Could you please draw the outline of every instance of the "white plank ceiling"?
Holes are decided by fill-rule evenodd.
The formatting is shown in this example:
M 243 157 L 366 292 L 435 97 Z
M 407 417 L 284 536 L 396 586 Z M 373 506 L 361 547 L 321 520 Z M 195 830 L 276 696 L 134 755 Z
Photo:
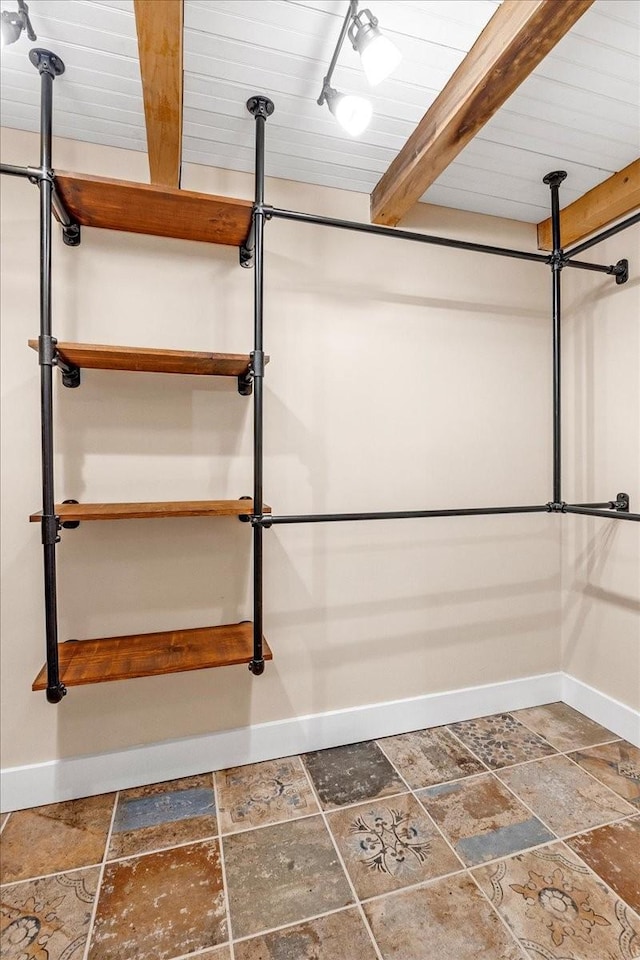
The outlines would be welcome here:
M 498 6 L 500 0 L 368 0 L 381 25 L 403 52 L 403 61 L 394 76 L 370 91 L 351 46 L 346 43 L 333 82 L 338 89 L 371 97 L 375 114 L 369 129 L 355 141 L 342 132 L 326 108 L 315 104 L 346 8 L 346 0 L 185 0 L 183 160 L 248 172 L 253 167 L 253 122 L 243 106 L 251 93 L 267 93 L 277 106 L 267 128 L 267 175 L 369 193 Z M 422 198 L 428 202 L 532 222 L 542 220 L 548 213 L 548 189 L 540 183 L 544 173 L 562 166 L 570 174 L 561 194 L 565 205 L 640 155 L 640 0 L 598 0 Z M 141 151 L 146 150 L 143 106 L 132 0 L 30 0 L 30 11 L 40 46 L 49 46 L 64 59 L 68 71 L 55 84 L 54 132 L 62 136 Z M 26 58 L 31 44 L 24 38 L 2 51 L 0 110 L 3 126 L 38 130 L 39 77 Z

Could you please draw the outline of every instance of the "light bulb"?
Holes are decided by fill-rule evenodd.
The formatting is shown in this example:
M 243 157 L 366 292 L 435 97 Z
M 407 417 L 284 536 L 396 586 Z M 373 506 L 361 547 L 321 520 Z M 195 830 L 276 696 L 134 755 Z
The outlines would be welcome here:
M 355 137 L 361 134 L 367 128 L 372 116 L 372 107 L 369 101 L 359 96 L 336 93 L 329 101 L 329 107 L 339 123 L 348 134 Z
M 371 86 L 375 86 L 391 75 L 402 59 L 402 55 L 396 46 L 376 28 L 368 31 L 363 35 L 359 50 L 362 64 L 367 79 Z

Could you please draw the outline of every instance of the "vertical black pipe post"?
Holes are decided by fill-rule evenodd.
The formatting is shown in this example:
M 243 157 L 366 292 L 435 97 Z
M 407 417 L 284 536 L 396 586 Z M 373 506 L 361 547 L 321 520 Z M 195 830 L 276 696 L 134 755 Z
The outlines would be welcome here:
M 255 157 L 255 197 L 253 217 L 255 251 L 254 290 L 254 348 L 252 355 L 254 414 L 254 461 L 253 518 L 259 522 L 253 522 L 253 657 L 248 667 L 254 675 L 263 674 L 265 666 L 263 652 L 263 529 L 262 524 L 263 500 L 263 383 L 265 362 L 263 328 L 264 246 L 264 180 L 265 128 L 266 120 L 274 111 L 274 102 L 263 96 L 253 96 L 247 102 L 247 108 L 256 120 Z
M 44 564 L 45 620 L 47 660 L 47 701 L 57 704 L 67 692 L 59 677 L 57 609 L 56 560 L 56 544 L 59 540 L 58 531 L 58 519 L 55 514 L 53 443 L 53 371 L 56 342 L 52 335 L 51 302 L 51 261 L 53 180 L 52 165 L 52 106 L 54 78 L 64 72 L 64 64 L 55 54 L 43 49 L 33 49 L 28 56 L 41 75 L 40 158 L 40 177 L 38 182 L 40 194 L 40 321 L 39 354 L 41 393 L 42 516 L 41 526 Z
M 543 182 L 551 187 L 551 210 L 553 250 L 551 259 L 552 277 L 553 373 L 553 504 L 560 504 L 562 491 L 561 474 L 561 272 L 563 265 L 563 253 L 561 245 L 560 218 L 559 187 L 567 176 L 566 171 L 554 171 L 543 177 Z

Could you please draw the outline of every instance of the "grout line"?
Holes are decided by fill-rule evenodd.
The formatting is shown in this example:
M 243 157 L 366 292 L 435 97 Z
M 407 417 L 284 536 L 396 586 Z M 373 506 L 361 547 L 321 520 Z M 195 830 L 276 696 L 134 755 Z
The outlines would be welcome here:
M 333 845 L 337 857 L 350 888 L 353 897 L 362 922 L 369 936 L 378 960 L 384 960 L 384 959 L 376 941 L 363 908 L 335 839 L 328 823 L 326 814 L 322 807 L 319 796 L 315 790 L 315 786 L 304 762 L 301 757 L 302 766 L 311 790 L 317 801 L 323 820 L 325 828 Z
M 508 711 L 510 716 L 515 720 L 520 723 L 537 736 L 541 738 L 560 753 L 565 753 L 567 752 L 555 746 L 548 738 L 544 737 L 530 725 L 526 723 L 526 721 L 515 715 L 518 711 Z M 599 741 L 588 746 L 574 747 L 570 750 L 577 750 L 590 749 L 596 746 L 601 746 L 607 743 L 615 742 L 623 738 L 614 736 L 604 741 Z M 592 720 L 584 714 L 574 708 L 571 708 L 582 717 L 609 733 L 613 733 L 613 731 L 609 731 L 601 725 Z M 545 706 L 551 706 L 548 704 L 538 708 L 522 708 L 525 709 L 541 709 Z M 571 706 L 561 701 L 556 701 L 556 703 L 561 703 L 566 706 Z
M 581 865 L 585 867 L 592 876 L 607 889 L 610 894 L 617 900 L 619 900 L 630 910 L 632 914 L 640 920 L 640 914 L 632 907 L 611 887 L 609 883 L 594 870 L 579 854 L 566 844 L 564 840 L 558 841 L 565 849 L 565 855 L 569 854 L 568 858 L 570 861 L 572 856 L 578 859 Z
M 121 863 L 130 860 L 184 847 L 206 842 L 212 840 L 219 839 L 219 833 L 217 832 L 193 839 L 184 841 L 168 846 L 163 846 L 143 851 L 133 853 L 123 856 L 110 859 L 106 861 L 107 864 L 116 863 Z
M 533 817 L 537 820 L 551 833 L 554 838 L 560 839 L 555 831 L 538 815 L 534 812 L 532 808 L 513 791 L 508 785 L 498 778 L 497 774 L 495 771 L 492 775 L 496 778 L 515 799 L 531 813 Z M 516 851 L 516 853 L 523 852 L 525 851 Z M 497 859 L 505 859 L 504 855 L 503 857 Z M 528 847 L 525 850 L 533 849 Z M 555 841 L 547 841 L 547 843 L 553 842 Z M 550 759 L 548 758 L 539 758 L 542 759 Z
M 260 937 L 265 937 L 275 933 L 293 929 L 300 925 L 305 924 L 331 916 L 348 911 L 357 911 L 358 903 L 351 903 L 344 906 L 332 909 L 323 913 L 313 915 L 285 924 L 240 937 L 234 940 L 235 945 L 251 941 Z M 182 958 L 176 958 L 176 960 L 182 960 Z M 192 955 L 188 954 L 189 960 Z
M 520 949 L 526 959 L 532 960 L 532 956 L 525 947 L 507 921 L 500 912 L 494 905 L 471 871 L 467 870 L 468 874 L 474 884 L 475 884 L 481 895 L 487 902 L 491 911 L 495 914 L 500 922 L 507 931 L 509 935 Z
M 0 826 L 0 835 L 1 835 L 5 828 L 10 818 L 11 814 L 11 812 L 10 812 L 5 815 L 4 814 L 4 819 L 1 825 Z
M 231 917 L 228 886 L 226 876 L 226 870 L 224 853 L 219 812 L 220 808 L 218 796 L 218 787 L 215 772 L 211 772 L 211 776 L 213 785 L 216 815 L 216 820 L 218 828 L 218 840 L 225 908 L 227 923 L 228 943 L 230 955 L 230 960 L 234 960 L 235 954 L 233 946 Z
M 468 868 L 461 864 L 460 869 L 438 876 L 430 877 L 397 889 L 391 890 L 381 894 L 377 894 L 364 898 L 361 902 L 364 904 L 374 903 L 379 900 L 383 900 L 399 896 L 409 891 L 414 891 L 421 888 L 431 886 L 440 881 L 460 876 L 467 872 Z
M 560 838 L 558 838 L 564 842 L 573 839 L 600 829 L 618 824 L 638 817 L 640 811 L 636 811 L 635 813 L 624 815 L 612 821 L 592 826 L 585 829 L 567 835 Z
M 415 790 L 411 788 L 391 759 L 387 755 L 382 747 L 378 746 L 391 765 L 396 771 L 401 780 L 405 783 L 411 794 L 425 813 L 428 819 L 433 825 L 453 854 L 456 859 L 460 862 L 462 869 L 465 869 L 465 865 L 452 844 L 436 822 L 418 796 Z M 470 779 L 468 778 L 459 778 L 462 779 Z
M 592 779 L 602 788 L 603 788 L 614 794 L 618 798 L 632 805 L 629 800 L 628 800 L 611 787 L 610 787 L 575 760 L 573 758 L 570 754 L 563 754 L 570 762 L 574 764 L 584 773 Z
M 9 887 L 25 883 L 30 883 L 62 875 L 66 875 L 101 866 L 102 861 L 97 861 L 99 862 L 84 865 L 80 867 L 75 867 L 71 869 L 65 869 L 46 874 L 4 882 L 0 885 L 0 889 L 4 890 Z
M 107 858 L 120 795 L 120 791 L 116 791 L 114 801 L 111 817 L 101 864 L 100 867 L 94 902 L 92 906 L 87 932 L 86 942 L 82 955 L 82 960 L 87 960 L 89 952 L 97 911 Z

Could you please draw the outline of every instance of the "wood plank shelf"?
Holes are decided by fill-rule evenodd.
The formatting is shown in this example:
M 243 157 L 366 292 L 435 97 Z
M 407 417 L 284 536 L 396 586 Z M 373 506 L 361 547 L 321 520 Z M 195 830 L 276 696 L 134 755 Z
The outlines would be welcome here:
M 80 225 L 144 234 L 236 246 L 240 246 L 247 237 L 251 222 L 252 202 L 174 188 L 98 177 L 68 172 L 56 171 L 55 176 L 56 189 L 69 215 Z
M 67 686 L 73 686 L 160 675 L 248 663 L 253 657 L 253 626 L 250 621 L 235 624 L 79 641 L 68 641 L 59 645 L 60 679 Z M 34 691 L 46 690 L 47 684 L 47 672 L 45 664 L 31 686 Z M 271 660 L 273 655 L 268 645 L 264 640 L 264 660 Z
M 250 361 L 249 354 L 234 354 L 187 351 L 95 344 L 64 343 L 60 341 L 56 348 L 57 355 L 63 362 L 81 369 L 94 369 L 181 374 L 209 376 L 243 377 L 248 373 Z M 27 342 L 31 348 L 38 352 L 38 340 L 32 339 Z
M 242 516 L 253 512 L 253 499 L 239 499 L 232 500 L 103 503 L 63 503 L 55 505 L 55 512 L 62 522 L 164 518 Z M 30 515 L 29 520 L 33 522 L 41 521 L 42 513 L 38 511 Z M 262 513 L 271 513 L 271 507 L 265 504 Z

